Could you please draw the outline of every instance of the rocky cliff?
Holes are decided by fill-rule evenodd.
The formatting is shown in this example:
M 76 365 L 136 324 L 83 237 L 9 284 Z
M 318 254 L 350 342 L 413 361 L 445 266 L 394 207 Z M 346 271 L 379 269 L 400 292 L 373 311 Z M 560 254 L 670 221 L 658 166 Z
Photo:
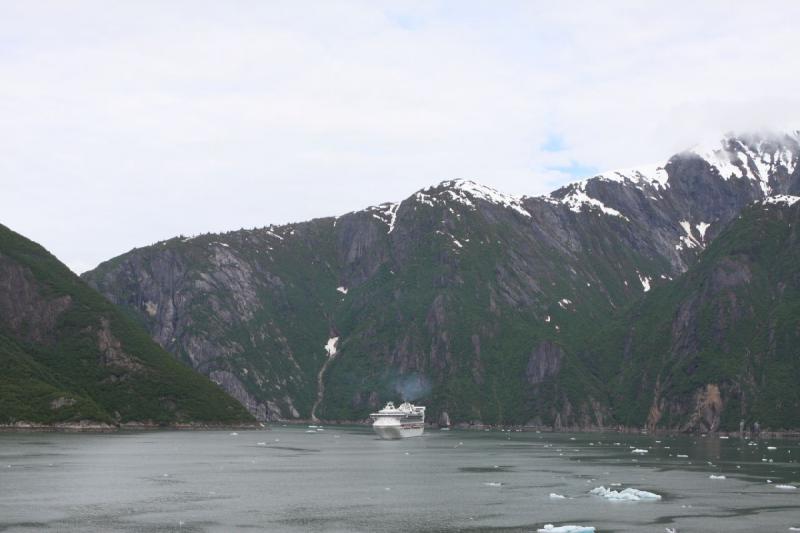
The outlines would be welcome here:
M 469 181 L 447 181 L 416 193 L 398 204 L 388 203 L 345 215 L 303 223 L 169 240 L 114 258 L 83 276 L 93 286 L 140 321 L 160 345 L 216 381 L 260 419 L 301 418 L 361 419 L 382 402 L 399 395 L 398 385 L 410 378 L 429 385 L 420 389 L 434 419 L 445 411 L 454 422 L 533 423 L 563 427 L 646 423 L 615 415 L 617 389 L 610 388 L 604 365 L 589 356 L 586 347 L 620 314 L 657 288 L 685 275 L 709 245 L 748 205 L 777 194 L 800 192 L 798 133 L 788 135 L 728 136 L 717 147 L 691 149 L 650 168 L 609 172 L 566 186 L 544 197 L 513 197 Z

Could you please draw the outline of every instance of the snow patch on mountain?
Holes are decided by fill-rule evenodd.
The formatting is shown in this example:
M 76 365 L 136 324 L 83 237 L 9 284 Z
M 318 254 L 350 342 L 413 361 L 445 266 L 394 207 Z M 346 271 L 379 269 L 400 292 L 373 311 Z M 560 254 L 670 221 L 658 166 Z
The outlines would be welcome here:
M 705 234 L 708 228 L 709 226 L 710 228 L 710 223 L 700 222 L 695 226 L 702 240 L 705 241 Z
M 791 206 L 800 200 L 800 196 L 784 195 L 776 195 L 766 198 L 763 202 L 763 204 L 776 205 L 782 205 Z
M 651 278 L 647 276 L 643 276 L 641 273 L 637 272 L 640 282 L 642 285 L 644 293 L 649 291 L 651 287 L 650 282 L 651 284 Z
M 668 179 L 668 174 L 663 166 L 655 165 L 648 165 L 625 169 L 621 169 L 605 172 L 589 179 L 595 179 L 601 181 L 606 181 L 624 183 L 629 182 L 639 188 L 644 184 L 657 188 L 665 188 L 669 186 Z
M 687 151 L 705 160 L 709 165 L 717 170 L 721 178 L 725 180 L 747 178 L 758 183 L 764 195 L 768 196 L 773 192 L 769 182 L 770 177 L 782 170 L 789 174 L 793 173 L 797 165 L 798 136 L 796 132 L 782 137 L 744 137 L 728 136 L 715 146 L 697 146 Z
M 399 204 L 388 202 L 389 203 L 384 203 L 377 206 L 372 206 L 366 209 L 365 211 L 371 214 L 376 219 L 388 225 L 388 229 L 387 233 L 391 233 L 393 230 L 395 225 Z
M 329 357 L 334 357 L 337 353 L 337 345 L 339 337 L 330 337 L 325 345 L 325 349 Z
M 568 207 L 572 212 L 580 213 L 583 207 L 590 209 L 597 209 L 605 214 L 619 217 L 629 222 L 629 219 L 615 209 L 608 207 L 600 201 L 589 196 L 586 192 L 586 187 L 587 179 L 573 184 L 569 186 L 571 188 L 570 192 L 559 201 Z
M 470 180 L 457 179 L 443 182 L 438 186 L 445 188 L 444 194 L 451 200 L 469 207 L 475 209 L 474 199 L 481 200 L 490 203 L 508 208 L 526 217 L 531 217 L 530 213 L 522 206 L 521 197 L 514 196 L 501 193 L 494 189 L 477 183 Z

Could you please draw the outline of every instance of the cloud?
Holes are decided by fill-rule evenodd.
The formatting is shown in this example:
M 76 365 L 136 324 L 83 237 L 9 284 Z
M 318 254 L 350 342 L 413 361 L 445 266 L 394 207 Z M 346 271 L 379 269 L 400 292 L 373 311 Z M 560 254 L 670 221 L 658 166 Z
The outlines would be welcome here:
M 5 223 L 42 243 L 77 271 L 131 248 L 175 235 L 251 227 L 337 214 L 406 196 L 417 189 L 452 177 L 472 178 L 504 191 L 521 194 L 542 194 L 585 172 L 661 161 L 674 151 L 732 130 L 797 128 L 800 123 L 800 37 L 793 26 L 800 4 L 770 1 L 745 11 L 726 3 L 569 2 L 555 6 L 534 2 L 505 2 L 501 6 L 467 2 L 234 2 L 44 3 L 19 1 L 0 4 L 0 205 Z

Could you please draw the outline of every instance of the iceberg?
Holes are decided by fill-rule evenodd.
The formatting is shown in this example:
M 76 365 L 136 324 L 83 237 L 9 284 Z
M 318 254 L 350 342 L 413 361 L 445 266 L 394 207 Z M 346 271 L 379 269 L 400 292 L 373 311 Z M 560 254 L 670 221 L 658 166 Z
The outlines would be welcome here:
M 567 498 L 563 495 L 555 493 L 550 493 L 549 496 L 550 499 L 564 499 Z
M 716 480 L 725 480 L 727 476 L 723 475 L 715 475 L 713 474 L 709 476 L 709 479 Z
M 648 450 L 642 449 L 637 449 L 639 448 L 631 450 L 631 453 L 636 454 L 641 454 L 639 455 L 647 454 L 648 452 Z
M 538 529 L 536 533 L 595 533 L 595 528 L 592 526 L 585 526 L 571 525 L 555 526 L 552 524 L 547 524 L 542 528 Z
M 614 501 L 632 501 L 655 500 L 660 500 L 661 496 L 657 494 L 632 488 L 627 488 L 621 491 L 617 491 L 600 486 L 590 491 L 590 494 L 596 495 Z
M 775 488 L 779 489 L 790 490 L 796 490 L 797 488 L 796 486 L 787 484 L 777 484 L 776 483 Z

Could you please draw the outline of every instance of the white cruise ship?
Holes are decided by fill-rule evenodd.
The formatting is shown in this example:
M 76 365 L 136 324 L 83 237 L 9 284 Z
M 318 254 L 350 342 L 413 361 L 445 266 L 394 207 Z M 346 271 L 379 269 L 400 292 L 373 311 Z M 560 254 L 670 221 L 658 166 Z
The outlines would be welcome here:
M 408 402 L 402 403 L 399 407 L 395 407 L 393 402 L 388 402 L 384 408 L 377 412 L 370 415 L 374 422 L 372 427 L 378 436 L 383 439 L 397 439 L 422 435 L 424 430 L 425 406 L 416 406 Z

